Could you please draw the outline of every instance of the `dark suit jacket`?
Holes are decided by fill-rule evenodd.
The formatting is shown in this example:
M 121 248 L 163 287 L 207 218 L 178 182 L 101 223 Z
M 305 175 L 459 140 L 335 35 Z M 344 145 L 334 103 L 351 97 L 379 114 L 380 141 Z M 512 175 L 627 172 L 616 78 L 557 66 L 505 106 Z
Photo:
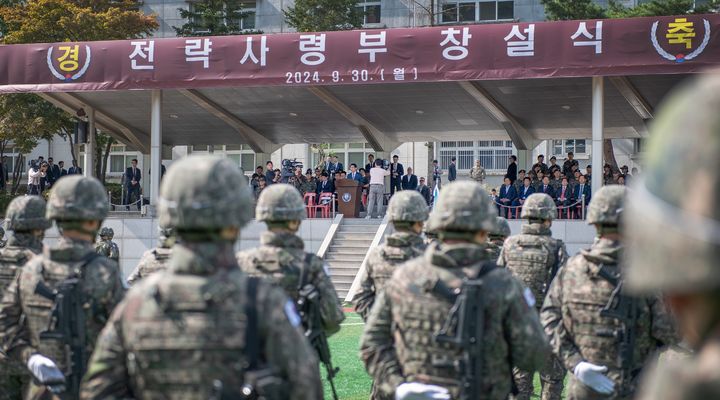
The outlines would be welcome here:
M 517 194 L 517 197 L 524 200 L 529 196 L 534 193 L 535 193 L 535 188 L 531 185 L 529 186 L 528 186 L 526 191 L 524 186 L 520 188 Z
M 68 175 L 73 175 L 75 174 L 82 175 L 82 168 L 78 167 L 70 167 L 68 171 Z
M 135 173 L 133 173 L 133 168 L 129 166 L 126 170 L 125 175 L 125 182 L 126 186 L 131 186 L 131 183 L 134 179 L 139 185 L 139 183 L 141 179 L 141 172 L 140 168 L 135 168 Z
M 538 186 L 538 192 L 547 194 L 552 198 L 554 199 L 555 197 L 555 191 L 552 185 L 548 184 L 546 189 L 544 191 L 543 188 L 544 184 L 542 184 Z
M 355 176 L 350 172 L 348 172 L 347 175 L 347 179 L 351 179 L 356 181 L 359 182 L 360 185 L 363 185 L 363 179 L 361 174 L 359 173 L 361 172 L 355 172 Z
M 425 200 L 428 206 L 431 204 L 431 197 L 430 188 L 426 185 L 425 185 L 419 189 L 419 192 Z
M 508 165 L 507 172 L 505 176 L 509 178 L 512 184 L 513 183 L 517 180 L 517 173 L 518 169 L 517 167 L 517 163 L 512 163 Z
M 51 185 L 60 178 L 61 174 L 60 168 L 57 164 L 53 164 L 51 168 L 50 168 L 46 177 L 46 179 Z
M 266 184 L 269 185 L 273 184 L 274 183 L 273 181 L 275 177 L 275 175 L 274 171 L 266 171 L 265 174 Z
M 404 175 L 401 182 L 401 186 L 403 190 L 416 190 L 418 186 L 418 179 L 416 175 Z
M 60 170 L 60 175 L 61 177 L 64 176 L 68 175 L 68 171 L 64 168 Z
M 404 174 L 404 168 L 402 164 L 400 163 L 397 164 L 395 172 L 397 175 L 397 177 L 396 178 L 392 178 L 392 171 L 393 165 L 391 162 L 390 167 L 391 175 L 391 179 L 400 180 Z
M 581 191 L 581 186 L 579 183 L 575 185 L 573 199 L 574 201 L 578 201 L 580 200 L 582 195 L 584 194 L 585 196 L 585 202 L 586 206 L 590 202 L 591 198 L 591 186 L 587 183 L 585 183 L 582 192 Z
M 318 181 L 317 183 L 317 187 L 316 192 L 318 199 L 320 195 L 322 193 L 333 193 L 335 192 L 335 188 L 334 183 L 330 180 L 328 179 L 328 180 L 324 182 Z
M 455 163 L 451 163 L 448 168 L 448 181 L 450 181 L 451 182 L 456 180 L 457 178 L 457 170 L 456 165 Z
M 508 186 L 506 186 L 503 184 L 500 189 L 499 199 L 504 199 L 506 198 L 510 200 L 506 205 L 511 205 L 512 201 L 513 201 L 517 198 L 517 194 L 514 187 L 512 185 Z

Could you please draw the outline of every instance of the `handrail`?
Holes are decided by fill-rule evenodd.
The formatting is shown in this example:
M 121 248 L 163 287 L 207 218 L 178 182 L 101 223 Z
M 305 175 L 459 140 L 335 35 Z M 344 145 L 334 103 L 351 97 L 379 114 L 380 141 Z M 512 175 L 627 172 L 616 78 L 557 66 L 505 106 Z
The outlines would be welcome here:
M 326 253 L 329 248 L 342 221 L 344 217 L 343 213 L 334 217 L 334 219 L 325 237 L 316 254 L 322 259 L 324 259 Z
M 578 206 L 578 205 L 582 205 L 581 210 L 581 220 L 585 220 L 585 196 L 583 195 L 581 199 L 572 204 L 565 206 L 557 206 L 558 214 L 564 210 L 569 210 Z M 509 211 L 514 211 L 517 216 L 517 211 L 521 211 L 523 205 L 511 206 L 513 205 L 505 205 L 497 201 L 497 199 L 493 202 L 501 208 L 501 216 L 505 215 L 504 210 L 507 210 L 509 216 Z

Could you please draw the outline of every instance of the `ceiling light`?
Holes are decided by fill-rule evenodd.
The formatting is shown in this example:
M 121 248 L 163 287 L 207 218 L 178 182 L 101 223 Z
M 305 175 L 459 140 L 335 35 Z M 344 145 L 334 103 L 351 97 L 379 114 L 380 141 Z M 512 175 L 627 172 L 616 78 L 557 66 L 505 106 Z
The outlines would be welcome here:
M 171 114 L 168 116 L 172 119 L 177 119 L 180 117 L 176 114 Z
M 290 111 L 289 116 L 293 117 L 297 117 L 298 115 L 297 113 L 291 112 Z
M 422 110 L 415 110 L 415 113 L 419 115 L 425 114 L 424 113 L 424 111 Z
M 560 107 L 562 108 L 562 109 L 567 111 L 568 110 L 572 109 L 570 108 L 572 107 L 568 105 L 564 105 Z

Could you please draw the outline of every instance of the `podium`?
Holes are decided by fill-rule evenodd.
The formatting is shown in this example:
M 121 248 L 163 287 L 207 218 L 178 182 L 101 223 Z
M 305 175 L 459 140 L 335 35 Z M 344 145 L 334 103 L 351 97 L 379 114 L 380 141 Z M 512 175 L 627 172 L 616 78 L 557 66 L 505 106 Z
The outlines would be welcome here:
M 337 194 L 338 208 L 339 213 L 343 214 L 345 218 L 358 218 L 361 209 L 362 187 L 357 180 L 349 179 L 343 179 L 341 180 L 336 180 L 335 182 Z

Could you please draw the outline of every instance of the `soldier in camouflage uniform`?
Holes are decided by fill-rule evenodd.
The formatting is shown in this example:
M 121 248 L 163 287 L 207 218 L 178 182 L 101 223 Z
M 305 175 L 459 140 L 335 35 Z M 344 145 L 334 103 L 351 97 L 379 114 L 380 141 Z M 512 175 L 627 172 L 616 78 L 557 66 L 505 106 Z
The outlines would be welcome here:
M 68 279 L 77 279 L 85 301 L 86 314 L 85 343 L 89 357 L 100 331 L 109 318 L 112 311 L 124 296 L 124 289 L 118 273 L 118 264 L 94 252 L 93 242 L 108 211 L 108 203 L 104 187 L 97 179 L 76 175 L 63 178 L 54 185 L 47 205 L 46 218 L 56 222 L 61 235 L 57 244 L 44 250 L 42 254 L 31 259 L 9 286 L 0 304 L 0 338 L 7 355 L 27 365 L 35 377 L 26 398 L 31 399 L 55 398 L 44 385 L 57 382 L 63 379 L 79 380 L 85 371 L 78 371 L 66 361 L 71 356 L 62 342 L 48 339 L 40 340 L 40 333 L 46 330 L 50 324 L 53 302 L 35 292 L 40 282 L 52 290 Z M 79 393 L 65 393 L 71 398 L 76 398 Z
M 277 184 L 269 187 L 262 192 L 256 208 L 256 220 L 265 222 L 269 229 L 261 235 L 261 246 L 255 249 L 239 252 L 237 256 L 240 268 L 249 275 L 265 278 L 285 291 L 290 298 L 297 302 L 299 295 L 299 290 L 308 284 L 314 285 L 320 295 L 320 309 L 325 332 L 329 335 L 339 331 L 341 322 L 345 319 L 335 288 L 328 275 L 327 268 L 322 260 L 314 254 L 305 252 L 303 240 L 296 234 L 306 214 L 304 203 L 298 191 L 288 184 Z
M 101 335 L 83 383 L 82 399 L 171 399 L 192 400 L 256 398 L 254 391 L 270 399 L 279 398 L 316 400 L 322 397 L 317 359 L 299 327 L 300 321 L 293 305 L 283 293 L 258 279 L 250 278 L 239 269 L 233 249 L 241 228 L 251 219 L 252 195 L 236 165 L 228 160 L 209 156 L 190 156 L 173 164 L 162 183 L 158 208 L 160 226 L 174 226 L 178 240 L 173 249 L 168 269 L 152 275 L 136 284 L 117 308 Z
M 426 247 L 424 240 L 421 236 L 424 222 L 428 217 L 428 207 L 423 197 L 416 191 L 401 191 L 392 197 L 389 203 L 387 213 L 389 221 L 396 231 L 385 238 L 385 243 L 370 250 L 367 262 L 361 289 L 356 295 L 354 299 L 355 310 L 366 320 L 376 297 L 399 264 L 423 254 Z
M 13 199 L 6 211 L 5 219 L 7 228 L 11 231 L 6 248 L 0 249 L 0 299 L 4 293 L 6 289 L 14 280 L 17 274 L 29 259 L 42 252 L 44 233 L 51 225 L 50 221 L 45 218 L 46 202 L 41 196 L 25 196 Z M 4 352 L 0 351 L 0 400 L 21 400 L 23 390 L 30 381 L 30 374 L 23 365 L 6 357 Z
M 505 242 L 498 260 L 498 265 L 506 267 L 509 271 L 529 288 L 537 300 L 536 307 L 539 312 L 545 297 L 547 288 L 558 269 L 564 265 L 568 256 L 563 241 L 552 238 L 551 225 L 557 213 L 556 207 L 551 197 L 543 193 L 536 193 L 529 196 L 522 207 L 521 218 L 529 220 L 522 227 L 522 233 L 508 238 Z M 549 357 L 546 364 L 540 371 L 542 390 L 541 396 L 543 400 L 559 400 L 562 392 L 565 372 L 559 361 L 554 357 Z M 515 398 L 519 400 L 527 400 L 534 392 L 533 373 L 515 369 L 515 379 L 520 393 Z
M 633 189 L 628 198 L 628 211 L 625 218 L 628 260 L 625 286 L 630 294 L 652 294 L 660 292 L 684 340 L 694 351 L 690 358 L 662 364 L 641 383 L 639 399 L 665 400 L 670 399 L 702 400 L 720 398 L 720 269 L 718 263 L 720 252 L 720 160 L 720 75 L 716 72 L 687 85 L 668 98 L 654 121 L 649 139 L 645 170 L 641 178 L 633 177 Z M 693 187 L 693 195 L 677 188 L 677 183 L 687 183 Z M 668 164 L 669 157 L 675 161 Z
M 147 277 L 152 274 L 166 269 L 168 265 L 172 248 L 175 242 L 175 236 L 172 228 L 165 228 L 159 227 L 159 244 L 156 248 L 146 251 L 136 267 L 127 278 L 128 285 L 132 286 L 142 279 Z
M 542 365 L 544 359 L 549 353 L 549 345 L 534 309 L 532 295 L 505 269 L 496 267 L 488 255 L 487 235 L 495 226 L 496 211 L 487 193 L 474 181 L 453 182 L 443 189 L 428 221 L 429 229 L 438 233 L 440 241 L 429 246 L 424 255 L 399 266 L 377 298 L 369 316 L 361 341 L 361 356 L 369 373 L 374 379 L 382 395 L 387 396 L 398 395 L 398 399 L 420 398 L 457 399 L 461 392 L 460 384 L 462 377 L 458 370 L 464 350 L 452 344 L 435 341 L 435 335 L 444 325 L 453 305 L 452 301 L 438 294 L 434 288 L 443 286 L 452 291 L 461 286 L 463 278 L 481 276 L 484 283 L 482 290 L 482 303 L 484 307 L 484 336 L 478 344 L 483 350 L 480 355 L 483 368 L 478 374 L 479 384 L 488 399 L 506 399 L 512 388 L 512 366 L 517 365 L 527 370 L 534 370 Z
M 106 257 L 118 263 L 120 258 L 120 253 L 119 248 L 116 243 L 112 240 L 114 236 L 114 230 L 109 227 L 103 227 L 101 230 L 99 235 L 100 239 L 96 244 L 95 247 L 97 253 Z
M 489 235 L 489 241 L 488 250 L 491 260 L 497 261 L 499 257 L 505 241 L 511 234 L 511 230 L 508 222 L 506 218 L 498 216 L 495 221 L 495 226 Z
M 1 226 L 0 228 L 0 248 L 4 248 L 6 246 L 7 242 L 8 241 L 4 240 L 5 235 L 5 231 Z
M 620 263 L 623 250 L 623 239 L 620 224 L 626 190 L 624 186 L 610 185 L 604 187 L 594 195 L 588 208 L 587 223 L 595 226 L 598 236 L 590 249 L 584 250 L 570 259 L 552 283 L 542 309 L 541 318 L 556 354 L 572 374 L 568 390 L 568 399 L 630 399 L 635 391 L 637 377 L 649 358 L 659 347 L 677 342 L 674 327 L 660 300 L 656 296 L 621 299 L 615 291 L 622 283 L 623 268 Z M 618 305 L 626 300 L 633 310 L 628 312 L 626 320 L 606 314 L 603 310 L 609 305 Z M 632 354 L 623 352 L 622 337 L 632 341 Z

